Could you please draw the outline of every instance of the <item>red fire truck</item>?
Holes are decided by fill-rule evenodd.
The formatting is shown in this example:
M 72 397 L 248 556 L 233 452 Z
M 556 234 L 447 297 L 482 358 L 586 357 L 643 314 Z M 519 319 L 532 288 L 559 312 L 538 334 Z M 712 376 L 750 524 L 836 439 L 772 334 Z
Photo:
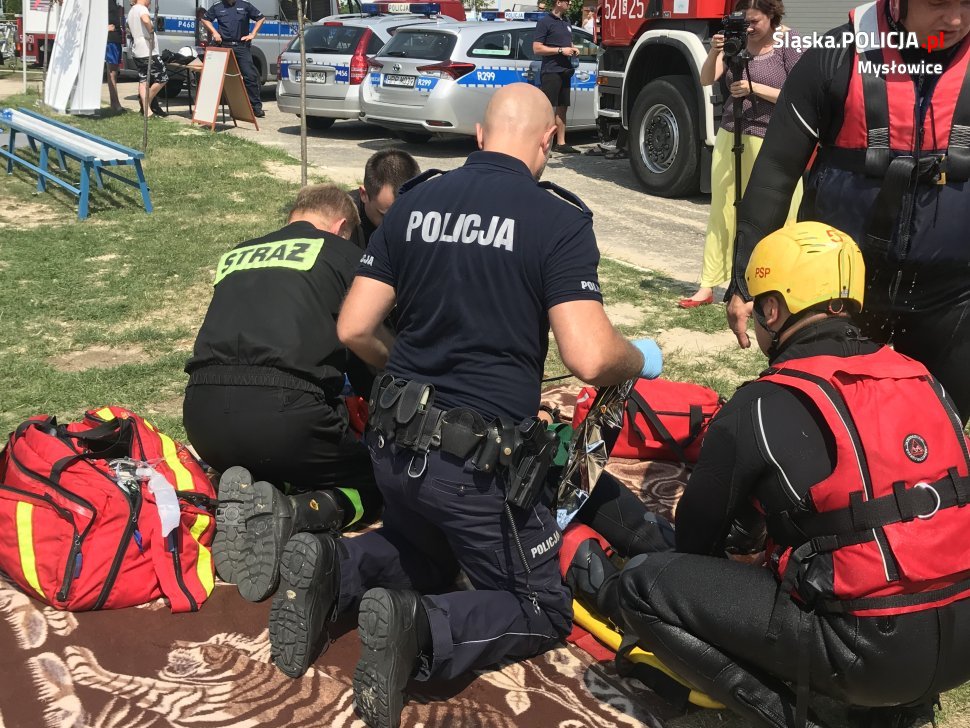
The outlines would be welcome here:
M 647 193 L 670 198 L 710 190 L 710 160 L 723 97 L 720 84 L 702 88 L 698 76 L 709 48 L 711 36 L 721 30 L 723 18 L 734 7 L 734 0 L 600 0 L 597 9 L 598 42 L 604 47 L 598 70 L 598 121 L 603 139 L 616 139 L 628 152 L 633 170 Z M 799 33 L 822 32 L 846 21 L 848 9 L 860 0 L 814 0 L 810 3 L 790 2 L 783 22 Z
M 719 86 L 703 87 L 699 81 L 699 73 L 707 54 L 711 36 L 720 30 L 724 15 L 730 12 L 734 0 L 600 0 L 597 9 L 597 26 L 604 52 L 600 57 L 598 79 L 598 118 L 601 136 L 607 139 L 617 138 L 622 146 L 625 137 L 632 168 L 646 191 L 657 196 L 674 197 L 710 190 L 710 157 L 716 130 L 715 115 L 721 107 L 712 103 L 712 94 L 720 94 Z

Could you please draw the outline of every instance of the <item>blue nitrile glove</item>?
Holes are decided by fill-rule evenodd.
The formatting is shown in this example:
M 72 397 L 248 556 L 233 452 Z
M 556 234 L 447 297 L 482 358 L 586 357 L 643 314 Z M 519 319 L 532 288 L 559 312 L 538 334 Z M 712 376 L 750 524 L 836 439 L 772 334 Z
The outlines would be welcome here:
M 635 340 L 631 342 L 644 356 L 644 363 L 640 375 L 641 378 L 654 379 L 659 377 L 662 371 L 663 361 L 661 350 L 655 341 L 649 338 Z

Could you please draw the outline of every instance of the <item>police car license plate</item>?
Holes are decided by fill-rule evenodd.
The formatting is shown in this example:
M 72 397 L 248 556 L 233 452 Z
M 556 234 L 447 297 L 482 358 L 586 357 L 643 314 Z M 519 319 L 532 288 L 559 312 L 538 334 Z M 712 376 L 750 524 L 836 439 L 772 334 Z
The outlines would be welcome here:
M 389 74 L 385 74 L 383 82 L 383 86 L 391 86 L 413 88 L 415 85 L 416 77 L 412 76 Z
M 326 83 L 327 79 L 327 75 L 326 72 L 314 71 L 308 71 L 306 75 L 306 83 Z M 300 82 L 301 70 L 292 70 L 294 82 Z

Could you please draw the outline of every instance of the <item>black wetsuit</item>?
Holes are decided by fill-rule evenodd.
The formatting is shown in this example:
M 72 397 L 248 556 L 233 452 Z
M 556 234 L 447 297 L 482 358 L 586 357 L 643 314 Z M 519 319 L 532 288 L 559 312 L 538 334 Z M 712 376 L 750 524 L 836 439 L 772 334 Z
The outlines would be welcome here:
M 776 601 L 779 584 L 771 570 L 723 559 L 729 530 L 736 518 L 750 516 L 752 499 L 757 499 L 768 514 L 791 509 L 791 497 L 781 473 L 799 496 L 832 472 L 835 454 L 833 434 L 813 406 L 799 394 L 770 382 L 756 381 L 742 387 L 710 423 L 700 458 L 677 509 L 676 532 L 678 553 L 647 554 L 630 563 L 618 578 L 618 600 L 624 627 L 679 675 L 754 723 L 775 726 L 792 725 L 800 654 L 809 657 L 811 691 L 857 706 L 883 706 L 922 703 L 970 678 L 970 661 L 965 657 L 970 639 L 970 600 L 965 599 L 938 609 L 880 618 L 803 612 L 788 596 Z M 868 354 L 879 348 L 844 319 L 829 319 L 795 333 L 771 363 L 820 355 L 847 356 Z M 799 628 L 804 627 L 806 648 L 800 653 Z M 779 635 L 774 640 L 767 636 L 772 619 Z
M 838 168 L 827 155 L 842 128 L 854 54 L 851 46 L 840 48 L 814 48 L 806 52 L 793 69 L 783 87 L 739 211 L 732 284 L 727 293 L 749 299 L 743 275 L 756 242 L 784 224 L 792 193 L 818 143 L 820 152 L 806 183 L 798 220 L 819 220 L 849 233 L 861 247 L 866 260 L 867 284 L 863 329 L 874 340 L 892 343 L 897 350 L 922 362 L 951 395 L 965 424 L 970 417 L 970 379 L 963 372 L 970 353 L 970 247 L 964 240 L 970 224 L 970 197 L 962 193 L 969 183 L 953 182 L 941 185 L 919 182 L 895 207 L 911 209 L 910 240 L 902 242 L 897 228 L 889 252 L 868 249 L 864 235 L 882 180 Z M 901 50 L 904 62 L 916 64 L 923 60 L 948 67 L 970 38 L 955 47 L 929 55 L 921 48 Z M 928 75 L 913 80 L 919 105 L 918 113 L 926 114 L 939 76 Z M 838 37 L 853 29 L 848 23 L 831 31 Z

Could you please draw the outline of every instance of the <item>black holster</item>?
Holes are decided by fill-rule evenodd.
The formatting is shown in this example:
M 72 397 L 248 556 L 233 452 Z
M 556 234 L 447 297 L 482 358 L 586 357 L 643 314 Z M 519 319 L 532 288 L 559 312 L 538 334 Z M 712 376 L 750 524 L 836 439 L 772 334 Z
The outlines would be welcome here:
M 368 426 L 386 442 L 392 442 L 425 457 L 430 449 L 439 449 L 458 458 L 469 460 L 479 472 L 503 474 L 507 482 L 506 499 L 510 504 L 529 509 L 539 499 L 558 446 L 556 433 L 547 429 L 542 421 L 535 417 L 526 418 L 517 425 L 505 418 L 498 418 L 487 424 L 482 416 L 469 408 L 442 410 L 434 406 L 435 389 L 432 385 L 398 378 L 385 374 L 375 380 L 369 403 L 370 412 Z M 413 463 L 409 471 L 415 478 L 424 470 L 414 473 Z

